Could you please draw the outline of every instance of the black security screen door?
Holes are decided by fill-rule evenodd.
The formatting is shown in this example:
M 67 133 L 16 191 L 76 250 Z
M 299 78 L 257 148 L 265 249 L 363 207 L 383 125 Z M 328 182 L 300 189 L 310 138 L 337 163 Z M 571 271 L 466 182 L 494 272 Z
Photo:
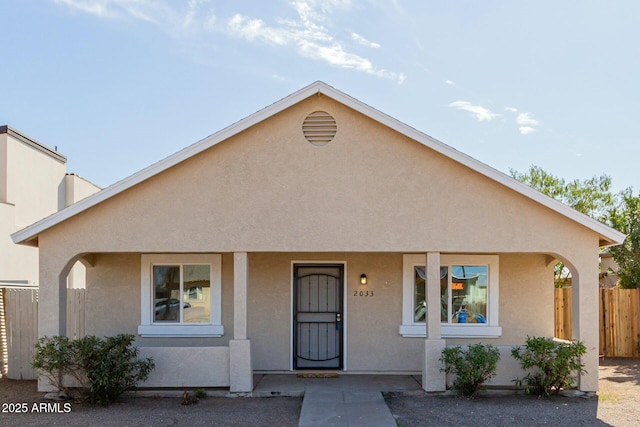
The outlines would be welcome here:
M 344 265 L 294 265 L 294 369 L 343 369 L 342 353 L 343 331 L 343 287 Z

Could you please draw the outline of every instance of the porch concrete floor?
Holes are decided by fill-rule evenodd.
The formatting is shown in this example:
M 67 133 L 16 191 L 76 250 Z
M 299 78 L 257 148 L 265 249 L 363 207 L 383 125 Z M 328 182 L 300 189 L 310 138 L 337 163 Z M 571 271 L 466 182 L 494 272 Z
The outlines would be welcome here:
M 332 378 L 301 378 L 293 374 L 281 375 L 255 375 L 253 396 L 304 396 L 298 427 L 316 426 L 385 427 L 396 427 L 396 423 L 382 396 L 382 392 L 404 392 L 421 391 L 420 377 L 405 375 L 342 375 Z
M 332 378 L 302 378 L 294 374 L 255 374 L 253 395 L 257 397 L 282 396 L 303 396 L 307 390 L 366 390 L 382 392 L 402 392 L 421 391 L 421 375 L 394 375 L 344 374 L 338 373 L 338 377 Z

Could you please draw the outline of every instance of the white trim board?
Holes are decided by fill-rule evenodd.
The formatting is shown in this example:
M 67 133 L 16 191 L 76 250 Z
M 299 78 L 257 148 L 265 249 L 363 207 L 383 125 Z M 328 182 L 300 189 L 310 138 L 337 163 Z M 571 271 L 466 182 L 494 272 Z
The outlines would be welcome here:
M 273 116 L 313 95 L 323 94 L 404 135 L 465 166 L 543 205 L 597 233 L 600 237 L 600 246 L 610 246 L 624 242 L 625 235 L 549 197 L 479 161 L 423 133 L 320 81 L 316 81 L 292 94 L 208 137 L 203 139 L 148 167 L 90 196 L 11 235 L 14 243 L 37 246 L 38 235 L 49 228 L 112 197 L 237 134 L 256 124 Z

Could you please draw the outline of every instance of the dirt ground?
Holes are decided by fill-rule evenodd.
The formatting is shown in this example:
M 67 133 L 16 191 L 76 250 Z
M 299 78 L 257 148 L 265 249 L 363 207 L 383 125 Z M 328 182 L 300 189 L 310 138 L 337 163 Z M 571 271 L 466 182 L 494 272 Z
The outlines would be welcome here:
M 489 392 L 471 400 L 460 396 L 400 396 L 386 395 L 386 402 L 399 425 L 404 427 L 432 425 L 479 426 L 512 426 L 516 425 L 537 426 L 620 426 L 625 427 L 640 426 L 640 359 L 617 359 L 609 358 L 600 361 L 599 378 L 600 389 L 595 398 L 581 398 L 556 396 L 548 399 L 525 395 L 521 392 Z
M 473 400 L 457 396 L 423 394 L 408 396 L 390 394 L 386 396 L 387 404 L 400 426 L 505 426 L 517 425 L 536 426 L 540 425 L 631 426 L 640 426 L 640 359 L 603 359 L 599 368 L 600 390 L 596 398 L 578 398 L 558 397 L 543 399 L 512 392 L 489 392 Z M 238 426 L 297 426 L 302 399 L 281 397 L 267 398 L 220 398 L 208 397 L 193 405 L 183 406 L 180 398 L 126 398 L 108 408 L 95 407 L 75 402 L 52 403 L 43 399 L 43 394 L 37 392 L 36 381 L 17 381 L 0 379 L 0 426 L 47 426 L 51 425 L 78 426 L 96 425 L 111 426 Z M 49 402 L 48 406 L 40 406 L 41 402 Z M 26 408 L 25 414 L 15 412 Z

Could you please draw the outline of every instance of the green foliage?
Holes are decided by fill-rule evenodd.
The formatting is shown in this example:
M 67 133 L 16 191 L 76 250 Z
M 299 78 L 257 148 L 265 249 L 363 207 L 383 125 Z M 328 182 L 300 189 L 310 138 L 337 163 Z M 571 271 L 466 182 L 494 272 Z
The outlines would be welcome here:
M 640 196 L 634 196 L 630 188 L 615 194 L 611 192 L 611 177 L 604 175 L 581 181 L 576 179 L 568 182 L 545 171 L 538 166 L 531 166 L 527 172 L 520 173 L 512 169 L 510 173 L 512 177 L 553 198 L 626 234 L 627 238 L 622 245 L 608 249 L 619 267 L 617 272 L 619 279 L 618 286 L 622 288 L 637 288 L 640 284 Z M 561 262 L 554 267 L 554 280 L 556 288 L 570 285 L 570 273 Z
M 615 196 L 611 190 L 611 179 L 608 175 L 597 176 L 584 180 L 575 179 L 568 182 L 547 172 L 538 166 L 532 165 L 526 173 L 519 173 L 511 168 L 510 173 L 512 177 L 549 196 L 564 203 L 580 212 L 605 223 L 609 211 L 615 205 Z
M 515 379 L 518 384 L 524 382 L 528 387 L 527 391 L 535 393 L 539 396 L 549 396 L 553 393 L 557 394 L 562 388 L 570 387 L 573 383 L 572 373 L 580 374 L 585 371 L 580 359 L 586 352 L 586 348 L 582 342 L 574 340 L 570 343 L 561 342 L 542 337 L 527 337 L 526 343 L 524 347 L 519 346 L 512 348 L 512 356 L 519 361 L 523 370 L 529 371 L 523 380 Z
M 123 392 L 132 388 L 139 382 L 146 380 L 155 366 L 152 358 L 138 360 L 138 349 L 133 345 L 134 335 L 121 334 L 116 336 L 103 338 L 89 336 L 75 340 L 70 340 L 66 337 L 45 337 L 39 340 L 36 349 L 33 366 L 38 369 L 57 387 L 61 390 L 65 390 L 62 379 L 63 375 L 69 375 L 78 380 L 88 402 L 101 405 L 108 405 L 117 399 Z
M 36 350 L 32 366 L 43 374 L 49 381 L 54 386 L 59 390 L 67 391 L 63 384 L 64 377 L 70 376 L 75 378 L 79 368 L 77 361 L 74 342 L 67 337 L 60 336 L 48 337 L 46 336 L 39 339 L 35 346 Z
M 85 372 L 89 381 L 89 388 L 87 399 L 90 403 L 105 405 L 115 401 L 123 392 L 132 388 L 139 382 L 147 379 L 151 371 L 155 366 L 151 358 L 138 360 L 138 349 L 132 345 L 135 336 L 127 334 L 120 334 L 114 337 L 108 337 L 104 339 L 93 337 L 86 337 L 79 340 L 78 353 L 79 361 Z
M 444 372 L 454 374 L 456 378 L 453 383 L 453 387 L 458 390 L 466 397 L 473 397 L 481 385 L 495 375 L 500 356 L 497 347 L 491 345 L 475 344 L 467 347 L 466 351 L 460 346 L 445 348 L 440 359 L 445 365 Z
M 620 193 L 620 204 L 611 210 L 609 216 L 609 222 L 613 227 L 627 235 L 623 244 L 608 249 L 619 267 L 618 274 L 619 279 L 618 286 L 622 288 L 638 288 L 640 285 L 640 195 L 634 196 L 631 189 L 627 189 Z
M 206 397 L 207 396 L 206 391 L 204 388 L 198 388 L 194 390 L 194 397 L 198 398 L 196 399 L 201 399 Z

